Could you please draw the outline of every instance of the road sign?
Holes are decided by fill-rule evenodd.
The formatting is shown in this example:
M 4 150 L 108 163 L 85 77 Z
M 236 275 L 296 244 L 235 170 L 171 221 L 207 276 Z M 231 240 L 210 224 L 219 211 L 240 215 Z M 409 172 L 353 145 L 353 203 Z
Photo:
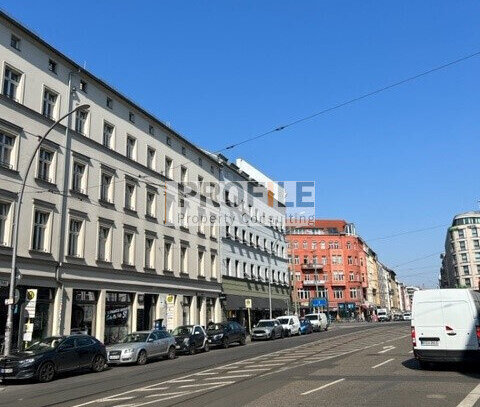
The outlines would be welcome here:
M 250 298 L 246 298 L 245 301 L 245 308 L 250 309 L 252 308 L 252 300 Z
M 325 298 L 315 298 L 311 300 L 311 306 L 314 307 L 326 307 L 327 305 L 327 299 Z

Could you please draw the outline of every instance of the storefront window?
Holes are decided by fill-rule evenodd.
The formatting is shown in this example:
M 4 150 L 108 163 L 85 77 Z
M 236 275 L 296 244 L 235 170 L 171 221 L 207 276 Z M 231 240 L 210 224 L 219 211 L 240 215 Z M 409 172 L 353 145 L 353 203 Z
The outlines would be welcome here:
M 183 299 L 182 305 L 182 309 L 183 325 L 189 325 L 190 323 L 190 309 L 191 297 L 188 297 L 184 296 Z
M 82 333 L 90 335 L 95 335 L 96 303 L 97 305 L 97 292 L 93 291 L 77 290 L 73 290 L 73 299 L 71 321 L 71 333 Z
M 105 332 L 104 339 L 104 343 L 107 344 L 116 343 L 126 335 L 130 330 L 131 322 L 132 300 L 132 295 L 128 293 L 107 292 L 106 297 Z

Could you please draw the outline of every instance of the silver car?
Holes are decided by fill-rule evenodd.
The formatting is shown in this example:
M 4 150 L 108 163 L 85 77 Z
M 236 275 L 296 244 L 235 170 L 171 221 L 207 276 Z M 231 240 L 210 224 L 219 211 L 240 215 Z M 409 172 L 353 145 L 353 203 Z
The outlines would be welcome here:
M 274 320 L 260 320 L 257 324 L 252 331 L 251 340 L 253 341 L 261 339 L 269 339 L 284 338 L 284 331 L 282 326 L 277 319 Z
M 153 330 L 151 331 L 141 331 L 128 334 L 117 344 L 107 346 L 107 364 L 114 364 L 136 363 L 142 365 L 146 363 L 149 358 L 164 356 L 170 359 L 174 359 L 176 354 L 175 347 L 175 340 L 168 332 L 161 330 Z

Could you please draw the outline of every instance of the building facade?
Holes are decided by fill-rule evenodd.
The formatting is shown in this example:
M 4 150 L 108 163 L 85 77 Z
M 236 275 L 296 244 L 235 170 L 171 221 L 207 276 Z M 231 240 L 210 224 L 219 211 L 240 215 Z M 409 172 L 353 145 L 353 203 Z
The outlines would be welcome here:
M 459 287 L 470 288 L 478 290 L 480 285 L 480 239 L 479 235 L 480 225 L 480 211 L 474 211 L 456 215 L 453 219 L 452 223 L 447 232 L 445 242 L 445 251 L 442 260 L 442 267 L 440 271 L 440 284 L 442 288 L 452 288 Z
M 304 224 L 287 223 L 287 234 L 289 258 L 293 274 L 293 297 L 297 303 L 298 308 L 302 314 L 312 310 L 311 300 L 316 297 L 328 299 L 328 310 L 332 318 L 366 317 L 369 311 L 365 304 L 367 300 L 368 287 L 367 264 L 363 241 L 356 235 L 354 226 L 342 220 L 317 220 Z
M 216 160 L 127 98 L 55 49 L 7 15 L 0 13 L 0 50 L 1 70 L 0 123 L 0 332 L 4 330 L 13 240 L 13 223 L 20 186 L 39 139 L 55 121 L 79 105 L 88 104 L 89 109 L 79 110 L 54 128 L 36 156 L 32 169 L 26 180 L 27 187 L 21 211 L 18 241 L 18 301 L 15 307 L 15 342 L 20 348 L 24 341 L 23 328 L 28 318 L 34 320 L 33 339 L 52 334 L 67 334 L 74 330 L 87 332 L 108 343 L 133 330 L 151 327 L 154 320 L 161 319 L 170 328 L 183 323 L 201 323 L 222 318 L 221 305 L 220 239 L 218 227 L 209 227 L 203 233 L 182 220 L 189 202 L 178 185 L 192 180 L 202 185 L 214 185 L 220 178 L 221 165 Z M 36 294 L 35 315 L 25 313 L 27 290 Z M 203 207 L 204 212 L 219 215 L 219 206 L 212 197 Z
M 226 318 L 236 320 L 247 327 L 252 326 L 260 319 L 269 317 L 271 305 L 273 317 L 284 314 L 290 308 L 290 299 L 289 280 L 286 253 L 285 224 L 285 207 L 277 198 L 279 193 L 269 189 L 266 181 L 259 176 L 260 172 L 242 159 L 231 164 L 224 156 L 218 155 L 222 165 L 221 174 L 225 197 L 221 206 L 221 218 L 226 222 L 221 228 L 222 287 L 225 298 L 223 307 Z M 251 304 L 249 322 L 246 300 Z M 269 179 L 268 183 L 277 185 Z

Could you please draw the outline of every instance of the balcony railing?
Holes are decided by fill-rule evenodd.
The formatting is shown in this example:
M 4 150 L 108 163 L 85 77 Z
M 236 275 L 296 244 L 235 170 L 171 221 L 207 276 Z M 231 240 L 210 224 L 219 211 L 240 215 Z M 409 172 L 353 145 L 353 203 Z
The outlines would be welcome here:
M 326 282 L 326 280 L 322 280 L 324 279 L 320 280 L 303 280 L 302 282 L 304 286 L 309 286 L 324 285 Z
M 304 270 L 319 270 L 323 269 L 324 265 L 323 264 L 311 263 L 303 263 L 305 264 L 301 264 L 301 269 Z

